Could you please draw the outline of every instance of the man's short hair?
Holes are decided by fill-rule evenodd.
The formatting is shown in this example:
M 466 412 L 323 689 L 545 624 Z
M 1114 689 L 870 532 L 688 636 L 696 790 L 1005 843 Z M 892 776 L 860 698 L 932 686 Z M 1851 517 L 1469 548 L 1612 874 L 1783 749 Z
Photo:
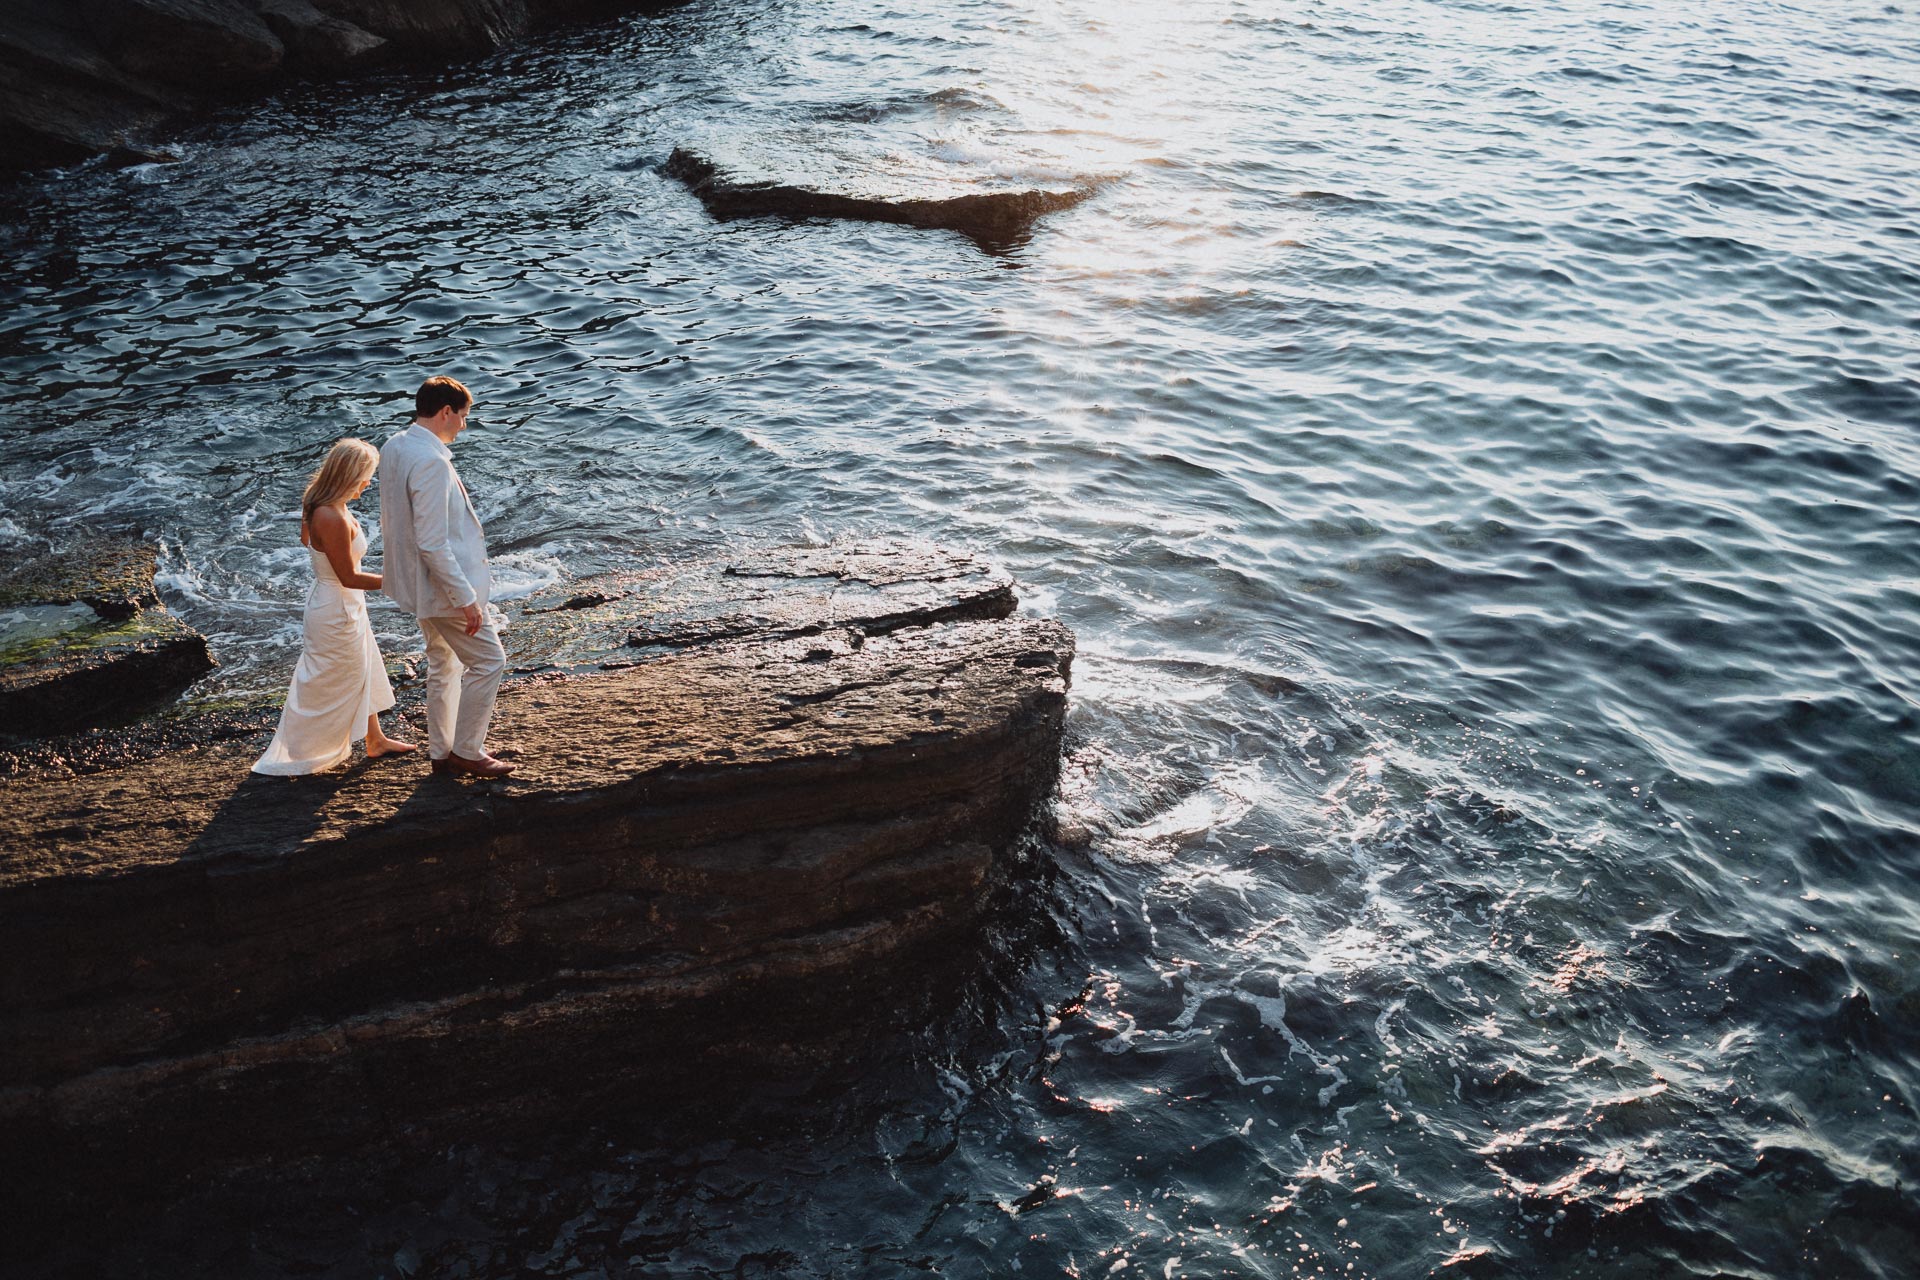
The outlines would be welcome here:
M 415 418 L 431 418 L 444 407 L 462 411 L 471 405 L 473 397 L 466 387 L 454 378 L 442 375 L 428 378 L 417 390 L 415 396 Z

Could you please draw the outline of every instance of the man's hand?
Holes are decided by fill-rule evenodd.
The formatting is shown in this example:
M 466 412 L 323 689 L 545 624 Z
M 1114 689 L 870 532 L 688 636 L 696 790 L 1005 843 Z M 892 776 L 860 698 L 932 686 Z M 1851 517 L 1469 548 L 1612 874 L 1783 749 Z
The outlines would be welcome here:
M 483 625 L 484 616 L 479 604 L 475 603 L 462 607 L 462 614 L 465 621 L 465 631 L 468 636 L 476 635 Z

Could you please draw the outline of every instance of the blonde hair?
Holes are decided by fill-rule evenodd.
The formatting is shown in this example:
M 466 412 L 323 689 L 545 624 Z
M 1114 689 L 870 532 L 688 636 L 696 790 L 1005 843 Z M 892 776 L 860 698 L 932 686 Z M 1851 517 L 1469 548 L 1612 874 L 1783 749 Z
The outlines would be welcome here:
M 354 494 L 357 487 L 372 476 L 378 464 L 379 454 L 373 445 L 361 439 L 349 437 L 335 443 L 318 469 L 314 472 L 303 494 L 301 509 L 302 524 L 307 524 L 318 507 L 343 502 Z

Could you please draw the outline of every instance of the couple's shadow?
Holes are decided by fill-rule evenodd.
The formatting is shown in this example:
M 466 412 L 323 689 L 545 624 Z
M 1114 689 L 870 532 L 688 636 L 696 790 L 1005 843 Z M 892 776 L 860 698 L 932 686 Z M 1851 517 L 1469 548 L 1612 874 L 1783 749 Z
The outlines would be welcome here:
M 355 791 L 378 789 L 377 811 L 358 813 L 372 826 L 401 825 L 413 818 L 452 814 L 470 805 L 469 789 L 449 775 L 431 773 L 423 750 L 398 760 L 356 758 L 351 764 L 311 775 L 269 776 L 247 771 L 181 853 L 185 860 L 227 859 L 268 860 L 292 855 L 323 831 L 330 810 L 351 800 Z M 397 772 L 413 775 L 399 781 L 387 775 Z M 398 793 L 401 798 L 388 809 L 387 798 Z

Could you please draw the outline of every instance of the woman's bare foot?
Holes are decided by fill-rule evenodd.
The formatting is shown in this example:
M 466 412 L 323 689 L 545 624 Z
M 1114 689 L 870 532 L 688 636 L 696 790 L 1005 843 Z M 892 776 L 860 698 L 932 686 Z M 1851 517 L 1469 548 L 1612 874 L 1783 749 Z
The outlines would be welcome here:
M 385 736 L 376 714 L 369 717 L 366 738 L 366 753 L 368 760 L 391 754 L 400 754 L 416 750 L 415 744 Z

